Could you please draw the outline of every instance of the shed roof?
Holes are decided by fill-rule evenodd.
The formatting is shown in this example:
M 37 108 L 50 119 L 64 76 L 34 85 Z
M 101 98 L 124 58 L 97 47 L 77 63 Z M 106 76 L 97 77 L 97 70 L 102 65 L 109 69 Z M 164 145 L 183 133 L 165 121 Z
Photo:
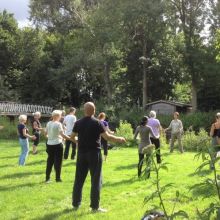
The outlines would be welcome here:
M 174 106 L 183 107 L 193 107 L 191 106 L 193 105 L 184 103 L 173 101 L 167 101 L 163 100 L 159 100 L 157 101 L 156 101 L 149 103 L 146 104 L 146 107 L 156 104 L 161 103 L 169 104 Z

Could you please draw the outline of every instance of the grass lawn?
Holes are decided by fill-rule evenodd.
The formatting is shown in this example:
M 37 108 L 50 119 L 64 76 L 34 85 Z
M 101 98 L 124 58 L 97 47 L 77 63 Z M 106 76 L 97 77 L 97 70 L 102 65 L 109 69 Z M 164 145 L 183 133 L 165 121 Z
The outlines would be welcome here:
M 18 142 L 14 141 L 6 141 L 0 140 L 0 219 L 31 219 L 35 220 L 60 219 L 95 220 L 140 220 L 146 210 L 152 208 L 153 205 L 158 205 L 158 200 L 151 201 L 147 205 L 143 205 L 144 197 L 154 191 L 155 185 L 151 182 L 156 178 L 154 173 L 149 180 L 139 180 L 136 175 L 137 171 L 137 149 L 125 148 L 109 151 L 108 161 L 103 163 L 103 186 L 101 196 L 101 207 L 108 209 L 107 214 L 99 213 L 93 214 L 89 212 L 90 177 L 88 176 L 84 186 L 83 197 L 83 203 L 79 210 L 75 212 L 71 210 L 71 196 L 75 170 L 75 161 L 67 160 L 63 162 L 62 175 L 63 183 L 57 183 L 54 181 L 50 184 L 44 184 L 47 153 L 46 155 L 44 143 L 39 146 L 39 154 L 35 155 L 29 155 L 25 167 L 20 167 L 17 165 L 20 148 Z M 203 210 L 216 198 L 216 193 L 207 188 L 189 191 L 190 187 L 202 181 L 207 175 L 212 177 L 212 173 L 209 172 L 208 168 L 199 174 L 194 173 L 200 162 L 194 160 L 194 153 L 185 153 L 182 155 L 177 152 L 169 154 L 167 150 L 162 149 L 164 162 L 169 162 L 169 171 L 161 171 L 162 185 L 171 182 L 175 184 L 174 188 L 169 189 L 166 193 L 165 203 L 170 212 L 172 208 L 172 203 L 177 189 L 188 198 L 183 197 L 178 204 L 176 208 L 186 211 L 190 215 L 190 220 L 199 219 L 196 215 L 196 209 Z M 201 195 L 207 195 L 204 200 Z M 51 179 L 54 180 L 54 171 Z

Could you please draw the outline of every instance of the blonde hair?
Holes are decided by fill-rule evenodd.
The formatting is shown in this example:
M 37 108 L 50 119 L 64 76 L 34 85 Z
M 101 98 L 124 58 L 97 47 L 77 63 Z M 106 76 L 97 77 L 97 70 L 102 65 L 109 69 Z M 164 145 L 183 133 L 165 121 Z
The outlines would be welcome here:
M 27 116 L 25 115 L 20 115 L 18 118 L 20 123 L 25 122 L 27 120 Z
M 154 118 L 156 118 L 156 113 L 154 110 L 150 111 L 149 116 L 149 117 Z
M 41 116 L 41 112 L 37 111 L 38 112 L 33 113 L 33 116 Z
M 103 112 L 102 112 L 98 115 L 98 119 L 101 120 L 105 119 L 106 118 L 106 114 Z
M 60 110 L 54 110 L 52 113 L 52 117 L 57 116 L 61 116 L 62 115 L 62 111 Z

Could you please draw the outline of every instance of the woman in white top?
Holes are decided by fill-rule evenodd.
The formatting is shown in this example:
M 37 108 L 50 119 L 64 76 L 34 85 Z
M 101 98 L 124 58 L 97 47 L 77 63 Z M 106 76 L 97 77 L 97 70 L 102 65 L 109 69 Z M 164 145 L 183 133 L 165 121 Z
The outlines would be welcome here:
M 47 150 L 48 155 L 46 171 L 46 182 L 49 183 L 50 181 L 50 176 L 52 169 L 53 165 L 56 173 L 56 182 L 62 182 L 61 177 L 60 179 L 63 154 L 63 146 L 62 142 L 63 138 L 70 140 L 70 137 L 64 134 L 63 127 L 60 121 L 62 113 L 62 111 L 58 110 L 54 110 L 52 113 L 52 120 L 47 123 L 46 130 L 46 134 L 48 139 L 47 142 Z
M 182 139 L 181 141 L 182 137 L 183 129 L 182 121 L 180 120 L 179 119 L 179 113 L 177 112 L 174 113 L 174 118 L 171 122 L 169 126 L 165 131 L 170 130 L 171 130 L 171 134 L 170 149 L 171 154 L 173 151 L 174 144 L 176 139 L 178 140 L 179 149 L 182 154 L 184 152 L 182 144 Z

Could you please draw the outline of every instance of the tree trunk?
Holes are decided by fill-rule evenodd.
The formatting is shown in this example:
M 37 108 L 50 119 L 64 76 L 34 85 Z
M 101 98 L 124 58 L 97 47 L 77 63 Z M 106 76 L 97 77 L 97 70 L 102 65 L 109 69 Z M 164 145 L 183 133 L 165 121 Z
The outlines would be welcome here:
M 144 109 L 147 103 L 147 76 L 146 57 L 147 56 L 146 49 L 146 41 L 147 40 L 143 39 L 143 58 L 144 58 L 142 62 L 144 63 L 142 63 L 143 65 L 143 109 Z
M 192 106 L 192 112 L 196 112 L 197 110 L 197 86 L 194 80 L 192 78 L 192 88 L 191 86 L 192 100 L 191 102 Z
M 110 74 L 110 69 L 108 64 L 107 63 L 106 61 L 104 64 L 104 78 L 105 86 L 105 90 L 107 94 L 107 98 L 108 104 L 111 104 L 112 98 L 112 86 Z

